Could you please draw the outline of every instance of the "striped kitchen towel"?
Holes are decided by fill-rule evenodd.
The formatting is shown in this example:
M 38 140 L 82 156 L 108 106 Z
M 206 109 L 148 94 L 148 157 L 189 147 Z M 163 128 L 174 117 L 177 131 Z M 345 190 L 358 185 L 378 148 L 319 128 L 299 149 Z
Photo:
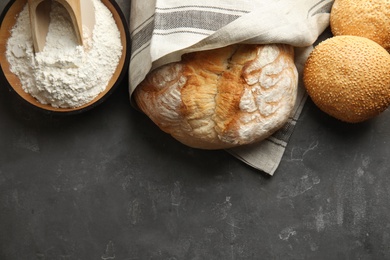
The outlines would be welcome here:
M 283 43 L 293 45 L 296 49 L 296 64 L 299 72 L 301 72 L 305 61 L 319 35 L 329 26 L 329 13 L 334 0 L 212 0 L 132 0 L 130 17 L 131 55 L 129 78 L 130 94 L 145 77 L 149 71 L 162 65 L 180 60 L 182 54 L 195 51 L 214 49 L 237 43 L 255 43 L 259 44 L 276 43 Z M 226 150 L 230 153 L 247 164 L 268 174 L 273 175 L 281 160 L 287 144 L 305 102 L 307 95 L 300 80 L 298 97 L 294 112 L 289 121 L 283 128 L 267 139 L 259 143 Z

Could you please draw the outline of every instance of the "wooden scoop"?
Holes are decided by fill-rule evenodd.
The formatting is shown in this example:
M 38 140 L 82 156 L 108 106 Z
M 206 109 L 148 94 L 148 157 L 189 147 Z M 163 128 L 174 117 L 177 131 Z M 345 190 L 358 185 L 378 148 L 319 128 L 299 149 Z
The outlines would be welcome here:
M 76 37 L 79 45 L 83 45 L 84 38 L 92 37 L 92 34 L 95 23 L 95 15 L 94 6 L 92 0 L 55 0 L 65 8 L 69 14 Z M 34 52 L 41 52 L 45 45 L 50 22 L 50 16 L 51 2 L 54 0 L 28 0 L 30 18 L 31 22 L 31 29 L 34 47 Z M 85 32 L 82 32 L 84 28 L 89 29 Z

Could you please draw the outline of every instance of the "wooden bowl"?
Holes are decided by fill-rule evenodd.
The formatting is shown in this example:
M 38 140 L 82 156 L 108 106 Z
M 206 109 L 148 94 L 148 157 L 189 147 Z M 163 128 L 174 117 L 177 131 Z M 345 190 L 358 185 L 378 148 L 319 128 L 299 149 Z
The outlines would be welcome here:
M 103 102 L 119 84 L 127 72 L 130 58 L 128 44 L 130 39 L 126 19 L 115 1 L 107 0 L 101 0 L 104 5 L 110 10 L 116 23 L 120 33 L 123 48 L 121 57 L 118 65 L 114 73 L 105 90 L 94 99 L 85 105 L 75 108 L 57 108 L 50 105 L 41 104 L 32 96 L 24 91 L 21 83 L 18 77 L 10 71 L 10 65 L 6 57 L 6 51 L 8 39 L 11 35 L 11 30 L 16 22 L 17 16 L 22 10 L 27 3 L 27 0 L 13 0 L 6 6 L 0 18 L 0 22 L 1 26 L 0 31 L 0 62 L 3 75 L 8 82 L 12 90 L 16 92 L 21 98 L 38 109 L 56 113 L 79 113 L 90 109 Z

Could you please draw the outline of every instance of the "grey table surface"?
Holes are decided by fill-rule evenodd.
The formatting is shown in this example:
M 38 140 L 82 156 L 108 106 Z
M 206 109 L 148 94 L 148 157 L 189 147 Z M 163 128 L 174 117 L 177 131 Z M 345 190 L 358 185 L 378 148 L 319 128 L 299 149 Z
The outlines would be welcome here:
M 66 117 L 46 114 L 32 109 L 15 96 L 2 80 L 0 87 L 0 260 L 43 259 L 71 260 L 76 259 L 262 259 L 390 259 L 390 167 L 388 146 L 390 142 L 390 112 L 386 111 L 378 117 L 365 123 L 353 125 L 343 123 L 329 117 L 317 109 L 309 99 L 305 106 L 279 168 L 273 177 L 250 168 L 223 151 L 205 151 L 187 148 L 160 131 L 143 115 L 131 107 L 128 97 L 127 82 L 125 79 L 115 92 L 101 105 L 85 113 Z M 129 1 L 117 1 L 128 18 Z M 2 11 L 7 1 L 1 0 L 0 5 Z

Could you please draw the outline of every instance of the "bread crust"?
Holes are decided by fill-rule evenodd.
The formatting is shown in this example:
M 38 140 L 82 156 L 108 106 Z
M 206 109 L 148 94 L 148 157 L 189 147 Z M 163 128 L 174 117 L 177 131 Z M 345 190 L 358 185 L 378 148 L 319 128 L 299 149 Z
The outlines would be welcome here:
M 389 52 L 390 50 L 390 0 L 358 0 L 360 1 L 352 0 L 336 0 L 332 7 L 330 15 L 330 25 L 332 33 L 336 36 L 349 35 L 359 36 L 371 39 L 379 44 Z
M 385 49 L 375 42 L 365 37 L 344 35 L 346 36 L 335 36 L 324 41 L 317 45 L 306 61 L 305 67 L 303 73 L 304 84 L 309 95 L 313 101 L 321 110 L 334 117 L 340 120 L 351 123 L 363 122 L 380 114 L 390 105 L 390 55 Z
M 136 89 L 133 96 L 139 108 L 156 124 L 164 131 L 170 134 L 180 142 L 191 147 L 205 149 L 223 149 L 255 142 L 265 139 L 285 124 L 292 112 L 296 99 L 298 80 L 298 75 L 294 62 L 294 50 L 292 46 L 280 44 L 258 45 L 251 45 L 237 44 L 214 50 L 190 53 L 183 56 L 181 61 L 163 66 L 151 72 L 146 78 Z

